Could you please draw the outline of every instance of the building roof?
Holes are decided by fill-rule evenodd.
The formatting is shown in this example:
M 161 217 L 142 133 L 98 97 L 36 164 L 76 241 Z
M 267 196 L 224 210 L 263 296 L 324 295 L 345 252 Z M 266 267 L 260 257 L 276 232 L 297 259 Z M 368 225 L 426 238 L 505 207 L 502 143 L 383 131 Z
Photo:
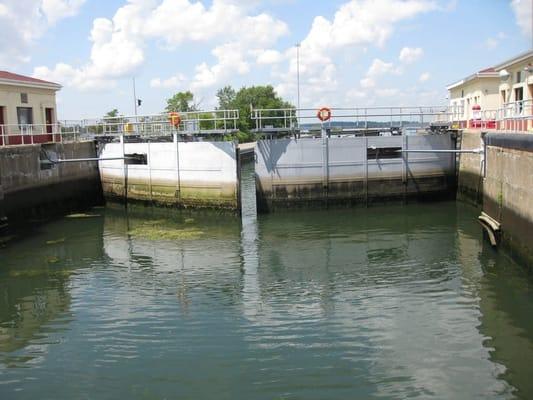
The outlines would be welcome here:
M 4 84 L 17 86 L 21 86 L 42 88 L 49 89 L 58 90 L 62 87 L 59 84 L 31 77 L 13 73 L 6 71 L 0 71 L 0 84 Z
M 498 73 L 493 67 L 489 67 L 481 70 L 461 80 L 451 84 L 447 86 L 447 90 L 450 90 L 460 86 L 475 79 L 482 78 L 497 78 L 499 77 Z
M 529 50 L 518 55 L 499 64 L 494 67 L 494 70 L 499 72 L 499 71 L 512 65 L 526 60 L 529 58 L 533 58 L 533 50 Z

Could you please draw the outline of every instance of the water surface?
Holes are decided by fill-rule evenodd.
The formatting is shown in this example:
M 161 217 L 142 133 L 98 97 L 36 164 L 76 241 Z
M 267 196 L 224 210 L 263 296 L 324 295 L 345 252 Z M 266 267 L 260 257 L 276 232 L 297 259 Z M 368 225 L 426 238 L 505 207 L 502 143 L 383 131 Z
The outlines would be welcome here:
M 475 209 L 452 202 L 346 210 L 286 213 L 256 217 L 250 169 L 244 183 L 244 214 L 242 223 L 233 216 L 204 213 L 177 214 L 171 211 L 134 207 L 127 212 L 119 207 L 91 210 L 92 218 L 65 218 L 28 229 L 0 249 L 0 399 L 213 399 L 302 399 L 395 398 L 480 399 L 533 398 L 532 370 L 533 360 L 533 297 L 531 279 L 522 267 L 484 244 Z

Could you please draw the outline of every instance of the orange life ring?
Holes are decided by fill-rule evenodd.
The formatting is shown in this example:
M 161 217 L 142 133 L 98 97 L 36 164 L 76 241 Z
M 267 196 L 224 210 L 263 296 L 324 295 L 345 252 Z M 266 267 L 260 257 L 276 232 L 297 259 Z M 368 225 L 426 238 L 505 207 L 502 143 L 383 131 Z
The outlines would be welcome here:
M 327 107 L 323 107 L 319 109 L 317 113 L 317 117 L 320 121 L 324 122 L 330 120 L 332 115 L 331 109 Z
M 179 113 L 175 112 L 170 112 L 169 115 L 169 120 L 171 125 L 177 128 L 178 128 L 181 122 L 181 119 Z

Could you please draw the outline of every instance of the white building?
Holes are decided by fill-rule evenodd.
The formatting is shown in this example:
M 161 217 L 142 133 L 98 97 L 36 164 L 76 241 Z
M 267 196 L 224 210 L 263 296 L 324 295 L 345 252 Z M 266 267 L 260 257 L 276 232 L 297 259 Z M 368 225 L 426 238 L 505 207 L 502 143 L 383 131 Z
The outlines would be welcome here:
M 62 87 L 58 84 L 5 71 L 0 71 L 0 144 L 5 143 L 16 144 L 25 142 L 16 134 L 23 134 L 52 133 L 53 125 L 57 120 L 56 92 Z M 41 127 L 39 132 L 33 127 L 31 132 L 24 128 L 28 126 Z M 47 141 L 45 136 L 40 137 L 32 137 L 37 141 Z
M 463 126 L 471 126 L 473 119 L 480 116 L 485 121 L 491 121 L 495 123 L 491 127 L 499 129 L 509 129 L 521 131 L 533 130 L 533 50 L 529 50 L 499 64 L 495 66 L 478 72 L 448 86 L 450 105 L 458 110 L 455 120 L 463 121 Z M 476 114 L 473 108 L 481 108 L 481 112 Z

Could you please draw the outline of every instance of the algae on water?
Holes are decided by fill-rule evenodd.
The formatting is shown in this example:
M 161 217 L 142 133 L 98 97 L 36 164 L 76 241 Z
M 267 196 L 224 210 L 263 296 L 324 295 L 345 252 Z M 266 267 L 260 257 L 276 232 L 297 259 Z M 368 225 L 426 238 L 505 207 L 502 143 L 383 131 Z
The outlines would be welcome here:
M 65 242 L 66 238 L 61 238 L 56 240 L 52 240 L 46 241 L 47 246 L 48 245 L 51 245 L 63 243 Z
M 72 218 L 70 219 L 81 218 L 92 218 L 99 217 L 102 215 L 94 214 L 76 213 L 75 214 L 71 214 L 66 216 L 66 218 Z
M 198 229 L 193 227 L 181 228 L 173 226 L 163 225 L 164 221 L 159 220 L 157 221 L 148 221 L 133 229 L 128 232 L 131 236 L 152 240 L 192 240 L 200 238 L 204 233 Z

